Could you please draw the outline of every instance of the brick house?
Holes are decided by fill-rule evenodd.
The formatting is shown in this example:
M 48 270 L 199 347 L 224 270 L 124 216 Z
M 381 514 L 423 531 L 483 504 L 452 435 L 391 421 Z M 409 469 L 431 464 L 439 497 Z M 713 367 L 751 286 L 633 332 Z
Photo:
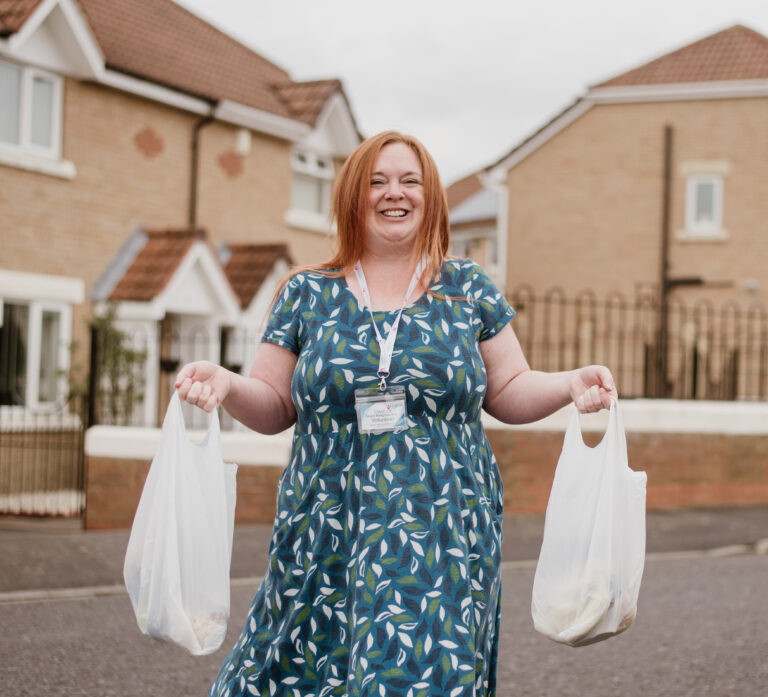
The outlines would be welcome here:
M 687 307 L 687 316 L 674 316 L 663 340 L 687 343 L 700 370 L 713 351 L 704 327 L 728 303 L 742 318 L 751 312 L 756 319 L 751 328 L 740 327 L 742 339 L 752 332 L 750 351 L 758 352 L 761 332 L 765 334 L 768 299 L 768 246 L 766 242 L 768 155 L 768 38 L 738 24 L 587 89 L 585 94 L 492 165 L 456 184 L 451 217 L 463 226 L 486 227 L 476 240 L 488 239 L 489 226 L 496 223 L 498 263 L 507 293 L 525 283 L 538 295 L 557 285 L 569 299 L 586 290 L 596 298 L 616 297 L 631 305 L 644 298 L 660 308 Z M 496 217 L 484 210 L 473 218 L 461 214 L 491 194 L 497 198 Z M 765 381 L 764 366 L 720 394 L 742 394 L 750 382 Z M 731 372 L 746 353 L 728 345 L 725 358 Z M 641 350 L 662 355 L 655 337 L 646 339 Z M 585 359 L 602 358 L 585 351 Z
M 503 186 L 508 202 L 501 199 L 497 221 L 508 248 L 504 258 L 506 286 L 528 283 L 539 289 L 556 283 L 573 292 L 589 287 L 602 294 L 616 290 L 632 296 L 637 287 L 659 285 L 664 192 L 665 128 L 671 127 L 669 187 L 669 278 L 701 279 L 700 289 L 723 298 L 768 300 L 768 246 L 765 241 L 768 200 L 763 193 L 768 168 L 768 38 L 746 27 L 733 26 L 597 85 L 495 163 L 453 185 L 452 215 L 484 190 Z
M 254 327 L 288 262 L 307 263 L 327 258 L 329 251 L 328 207 L 334 171 L 361 139 L 339 80 L 294 82 L 286 71 L 169 0 L 0 0 L 0 272 L 2 405 L 37 407 L 56 402 L 66 393 L 71 343 L 87 346 L 87 321 L 101 301 L 117 300 L 119 320 L 128 328 L 141 321 L 154 331 L 150 354 L 158 356 L 163 328 L 177 331 L 192 315 L 207 322 L 215 345 L 211 357 L 220 358 L 222 332 Z M 255 269 L 252 280 L 239 268 L 237 279 L 223 269 L 220 257 L 248 261 Z M 150 384 L 157 378 L 157 365 L 148 367 Z M 154 405 L 146 414 L 149 421 L 156 417 Z M 141 273 L 154 270 L 151 284 Z M 254 281 L 273 286 L 259 290 Z

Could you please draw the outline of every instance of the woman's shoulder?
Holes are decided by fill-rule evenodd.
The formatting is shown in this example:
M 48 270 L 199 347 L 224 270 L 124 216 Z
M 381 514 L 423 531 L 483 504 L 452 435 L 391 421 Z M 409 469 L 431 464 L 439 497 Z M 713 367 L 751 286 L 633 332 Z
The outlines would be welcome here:
M 465 292 L 473 288 L 479 283 L 485 285 L 491 282 L 489 277 L 485 270 L 475 261 L 469 258 L 449 258 L 444 261 L 442 273 L 444 284 L 454 286 Z
M 337 269 L 317 267 L 302 267 L 293 270 L 289 273 L 285 281 L 284 286 L 294 291 L 306 288 L 310 291 L 322 291 L 326 285 L 331 285 L 339 280 L 342 276 Z

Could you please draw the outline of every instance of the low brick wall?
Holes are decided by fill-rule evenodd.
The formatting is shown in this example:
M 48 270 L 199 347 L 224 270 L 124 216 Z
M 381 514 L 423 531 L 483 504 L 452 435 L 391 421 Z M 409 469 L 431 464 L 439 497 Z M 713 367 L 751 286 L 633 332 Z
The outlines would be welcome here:
M 87 465 L 85 528 L 90 530 L 105 529 L 130 529 L 136 511 L 151 460 L 123 459 L 111 457 L 88 457 Z M 276 512 L 276 492 L 279 479 L 283 470 L 280 466 L 246 465 L 238 468 L 237 479 L 237 499 L 235 524 L 272 523 Z
M 631 469 L 648 473 L 647 508 L 653 509 L 760 504 L 768 503 L 768 436 L 746 435 L 655 433 L 627 433 L 628 456 Z M 488 436 L 498 460 L 503 482 L 506 513 L 543 513 L 546 507 L 555 467 L 561 451 L 563 440 L 563 432 L 500 431 L 488 430 Z M 585 442 L 593 446 L 600 437 L 593 438 L 585 437 Z
M 649 509 L 768 504 L 768 404 L 749 404 L 650 402 L 639 401 L 622 404 L 630 467 L 648 474 L 647 505 Z M 97 426 L 86 434 L 86 524 L 87 529 L 130 528 L 159 435 L 158 429 L 118 429 Z M 544 513 L 570 410 L 566 409 L 535 425 L 526 427 L 508 427 L 488 419 L 485 426 L 498 461 L 505 491 L 506 513 Z M 238 462 L 236 524 L 273 523 L 277 486 L 290 450 L 289 434 L 267 437 L 249 433 L 224 433 L 224 460 Z M 587 445 L 595 445 L 602 436 L 606 414 L 582 418 L 583 435 Z

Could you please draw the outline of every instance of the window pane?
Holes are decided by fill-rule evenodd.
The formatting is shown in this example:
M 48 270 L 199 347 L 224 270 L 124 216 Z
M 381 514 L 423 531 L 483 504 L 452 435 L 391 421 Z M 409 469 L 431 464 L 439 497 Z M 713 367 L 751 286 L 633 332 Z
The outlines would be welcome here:
M 36 77 L 33 79 L 32 104 L 31 143 L 35 145 L 48 148 L 52 146 L 53 89 L 52 81 Z
M 695 222 L 698 224 L 712 224 L 714 221 L 714 183 L 709 180 L 704 182 L 698 182 L 696 186 L 695 209 Z
M 0 328 L 0 404 L 24 404 L 26 387 L 26 365 L 28 334 L 29 311 L 27 306 L 5 303 L 3 309 L 3 322 Z
M 41 347 L 40 358 L 39 391 L 38 398 L 40 402 L 54 402 L 57 398 L 57 381 L 59 374 L 59 340 L 60 318 L 59 312 L 43 311 L 42 316 Z
M 21 70 L 16 66 L 0 61 L 0 141 L 18 144 L 20 137 L 20 104 Z
M 304 174 L 294 173 L 293 177 L 291 201 L 291 208 L 318 213 L 323 213 L 323 188 L 324 182 L 318 179 Z

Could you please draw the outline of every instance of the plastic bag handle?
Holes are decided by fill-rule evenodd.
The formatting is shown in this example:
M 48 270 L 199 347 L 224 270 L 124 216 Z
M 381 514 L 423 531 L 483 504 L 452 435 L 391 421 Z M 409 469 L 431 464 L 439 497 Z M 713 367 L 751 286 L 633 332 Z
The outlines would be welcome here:
M 172 409 L 175 417 L 179 420 L 179 426 L 185 437 L 188 439 L 186 423 L 182 409 L 181 401 L 176 390 L 174 390 L 169 405 L 168 410 L 169 416 Z M 200 442 L 201 444 L 206 442 L 212 437 L 216 437 L 220 431 L 220 422 L 218 412 L 218 406 L 211 413 L 211 418 L 206 433 Z

